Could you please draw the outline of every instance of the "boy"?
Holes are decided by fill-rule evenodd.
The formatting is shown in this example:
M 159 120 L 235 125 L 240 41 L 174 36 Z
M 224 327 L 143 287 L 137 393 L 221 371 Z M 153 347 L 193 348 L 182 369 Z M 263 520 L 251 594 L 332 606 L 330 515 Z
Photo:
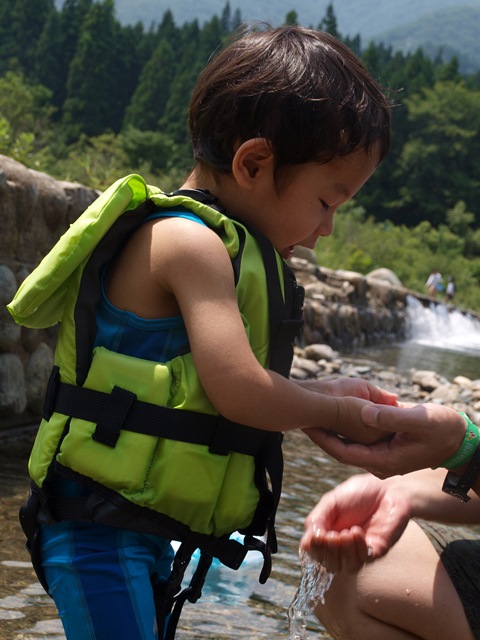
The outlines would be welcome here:
M 108 258 L 100 257 L 106 242 L 102 239 L 88 260 L 70 273 L 53 298 L 62 323 L 45 414 L 31 457 L 32 496 L 22 518 L 41 580 L 56 602 L 69 640 L 160 638 L 190 552 L 201 547 L 206 568 L 213 555 L 235 569 L 241 563 L 228 543 L 228 535 L 237 529 L 246 534 L 247 546 L 261 545 L 266 559 L 260 580 L 268 578 L 270 553 L 275 553 L 274 515 L 280 494 L 282 430 L 325 427 L 363 443 L 377 439 L 377 432 L 363 425 L 359 411 L 368 402 L 395 404 L 395 397 L 357 379 L 299 385 L 288 380 L 294 329 L 299 326 L 300 293 L 283 261 L 291 256 L 296 244 L 313 248 L 318 238 L 332 233 L 334 211 L 361 188 L 389 149 L 390 119 L 388 104 L 375 82 L 346 47 L 328 34 L 291 26 L 243 34 L 215 57 L 202 74 L 192 95 L 189 118 L 195 165 L 182 188 L 170 197 L 130 176 L 120 189 L 121 198 L 129 190 L 128 214 L 147 210 L 126 243 Z M 60 273 L 76 249 L 72 240 L 67 250 L 53 250 L 51 273 Z M 18 320 L 22 294 L 40 285 L 34 273 L 9 308 Z M 196 599 L 198 586 L 178 599 L 168 632 L 171 638 L 183 599 Z M 171 538 L 183 541 L 171 573 Z M 219 419 L 211 441 L 204 441 L 212 418 Z M 36 300 L 33 314 L 47 315 Z M 79 233 L 78 245 L 83 252 L 86 234 Z M 252 537 L 267 532 L 266 544 Z

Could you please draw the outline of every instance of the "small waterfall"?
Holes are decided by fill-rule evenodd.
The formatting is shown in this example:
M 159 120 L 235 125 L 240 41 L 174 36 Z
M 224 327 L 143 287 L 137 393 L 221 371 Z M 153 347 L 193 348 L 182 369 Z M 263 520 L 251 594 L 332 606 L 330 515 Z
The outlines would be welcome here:
M 449 309 L 444 303 L 432 304 L 426 307 L 417 299 L 412 296 L 407 296 L 407 335 L 409 340 L 416 343 L 443 349 L 465 352 L 480 352 L 480 321 L 471 315 L 465 314 L 456 309 Z

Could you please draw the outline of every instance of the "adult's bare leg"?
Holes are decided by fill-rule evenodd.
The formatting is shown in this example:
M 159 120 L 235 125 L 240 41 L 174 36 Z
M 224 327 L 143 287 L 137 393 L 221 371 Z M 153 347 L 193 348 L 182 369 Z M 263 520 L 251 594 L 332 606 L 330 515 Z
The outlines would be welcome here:
M 365 566 L 357 574 L 337 574 L 325 596 L 325 605 L 319 604 L 315 612 L 318 618 L 335 640 L 451 640 L 456 637 L 465 640 L 474 640 L 460 599 L 436 551 L 423 530 L 412 520 L 401 538 L 385 557 Z

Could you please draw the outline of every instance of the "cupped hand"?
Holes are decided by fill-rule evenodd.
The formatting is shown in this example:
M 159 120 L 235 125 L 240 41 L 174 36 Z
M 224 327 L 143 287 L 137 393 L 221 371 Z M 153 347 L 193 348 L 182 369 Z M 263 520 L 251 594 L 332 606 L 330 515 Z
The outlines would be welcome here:
M 306 519 L 305 524 L 305 532 L 299 547 L 308 552 L 311 557 L 319 562 L 330 572 L 356 572 L 365 564 L 383 556 L 401 536 L 408 522 L 410 515 L 410 506 L 408 500 L 396 489 L 388 487 L 372 475 L 358 475 L 352 477 L 331 491 L 325 494 Z

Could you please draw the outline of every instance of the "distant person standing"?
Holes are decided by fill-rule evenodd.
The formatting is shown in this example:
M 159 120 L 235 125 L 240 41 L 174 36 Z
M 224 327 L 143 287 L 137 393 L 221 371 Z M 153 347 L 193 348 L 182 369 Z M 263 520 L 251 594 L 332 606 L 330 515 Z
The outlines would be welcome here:
M 428 278 L 425 284 L 427 288 L 430 295 L 435 296 L 441 289 L 442 276 L 438 270 L 434 269 Z
M 445 297 L 445 301 L 450 303 L 453 299 L 455 295 L 456 291 L 456 286 L 455 279 L 452 275 L 448 281 L 446 288 Z

